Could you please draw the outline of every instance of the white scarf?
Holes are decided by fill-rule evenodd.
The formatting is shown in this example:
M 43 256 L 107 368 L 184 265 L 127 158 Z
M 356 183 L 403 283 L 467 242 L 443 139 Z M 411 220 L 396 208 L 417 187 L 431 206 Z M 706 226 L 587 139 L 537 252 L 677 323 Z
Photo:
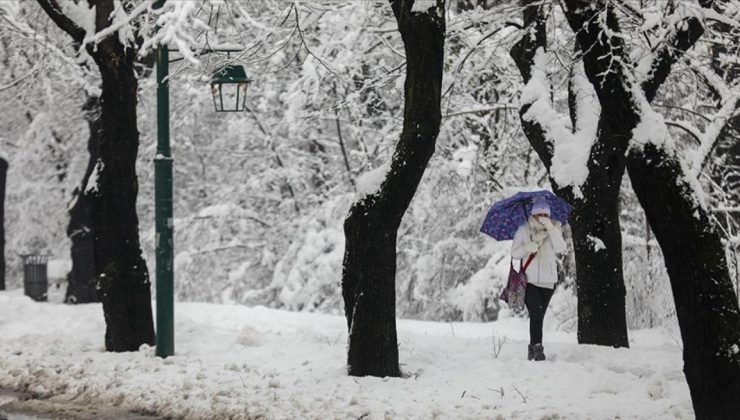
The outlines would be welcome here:
M 534 243 L 535 241 L 540 247 L 542 244 L 549 235 L 549 233 L 544 225 L 540 222 L 534 216 L 530 216 L 528 220 L 529 227 L 530 233 L 530 238 Z
M 551 272 L 552 268 L 548 261 L 551 261 L 554 257 L 551 246 L 543 246 L 543 245 L 550 235 L 546 227 L 538 220 L 533 216 L 529 217 L 528 224 L 530 240 L 538 244 L 537 261 L 544 261 L 547 263 L 541 264 L 538 262 L 536 269 L 547 278 L 557 278 L 557 272 Z

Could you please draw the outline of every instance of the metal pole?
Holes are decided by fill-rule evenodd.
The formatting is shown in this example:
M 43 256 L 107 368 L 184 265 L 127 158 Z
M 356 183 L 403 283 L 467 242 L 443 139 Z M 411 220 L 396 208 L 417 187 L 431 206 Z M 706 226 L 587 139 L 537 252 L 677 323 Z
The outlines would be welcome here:
M 154 159 L 155 173 L 155 220 L 156 288 L 156 356 L 165 358 L 174 354 L 174 294 L 173 247 L 173 162 L 171 155 L 169 129 L 169 67 L 168 46 L 163 44 L 158 49 L 157 60 L 157 151 Z M 160 0 L 154 5 L 157 9 L 164 4 L 164 0 Z

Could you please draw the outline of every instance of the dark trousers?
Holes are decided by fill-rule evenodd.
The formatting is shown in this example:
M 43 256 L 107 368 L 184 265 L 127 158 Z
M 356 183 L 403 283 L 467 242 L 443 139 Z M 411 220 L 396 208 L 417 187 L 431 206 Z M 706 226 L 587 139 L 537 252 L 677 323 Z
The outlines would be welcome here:
M 554 291 L 553 289 L 539 287 L 527 283 L 525 297 L 525 302 L 530 318 L 530 345 L 542 343 L 543 331 L 543 323 L 545 314 L 549 303 Z

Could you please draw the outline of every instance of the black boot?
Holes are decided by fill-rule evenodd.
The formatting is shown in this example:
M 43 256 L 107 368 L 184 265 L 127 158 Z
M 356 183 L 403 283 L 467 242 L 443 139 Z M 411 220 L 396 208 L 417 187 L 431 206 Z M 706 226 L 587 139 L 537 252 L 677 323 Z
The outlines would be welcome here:
M 535 360 L 535 356 L 534 345 L 530 345 L 532 344 L 528 345 L 528 355 L 527 359 L 528 361 Z
M 527 359 L 529 360 L 542 361 L 546 360 L 546 357 L 544 353 L 544 349 L 542 344 L 540 343 L 536 343 L 538 344 L 530 345 L 529 348 L 532 358 Z

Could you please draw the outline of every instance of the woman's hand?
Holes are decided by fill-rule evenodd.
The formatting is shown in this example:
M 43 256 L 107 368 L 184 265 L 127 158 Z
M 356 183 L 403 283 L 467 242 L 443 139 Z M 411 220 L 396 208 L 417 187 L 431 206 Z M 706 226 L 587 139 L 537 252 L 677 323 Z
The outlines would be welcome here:
M 525 251 L 529 253 L 534 253 L 538 251 L 539 247 L 537 243 L 535 242 L 530 242 L 524 245 L 524 247 Z
M 555 226 L 551 220 L 552 219 L 545 217 L 543 217 L 539 219 L 539 221 L 549 232 L 552 228 L 556 227 Z

